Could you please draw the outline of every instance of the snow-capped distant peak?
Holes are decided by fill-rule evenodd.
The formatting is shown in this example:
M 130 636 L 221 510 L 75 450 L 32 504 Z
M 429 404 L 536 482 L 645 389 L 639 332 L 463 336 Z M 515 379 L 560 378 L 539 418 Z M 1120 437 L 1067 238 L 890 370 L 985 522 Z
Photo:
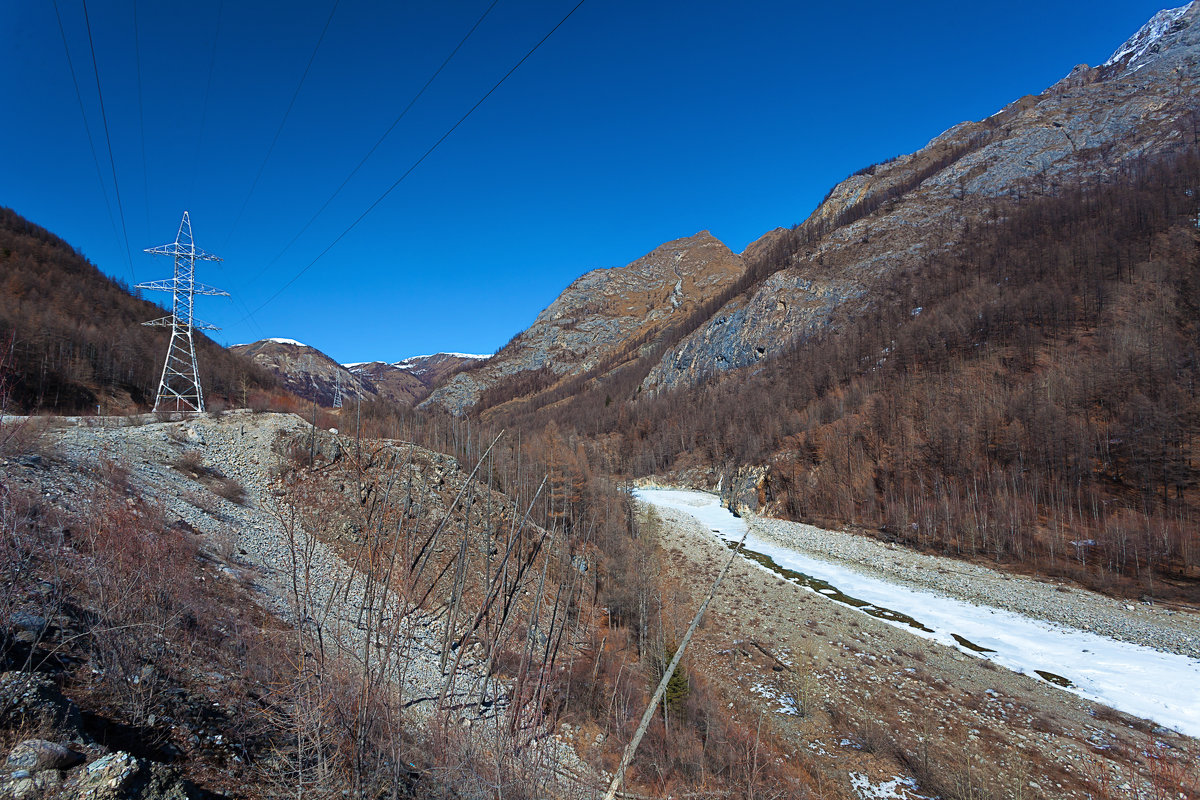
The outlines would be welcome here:
M 409 370 L 415 367 L 418 362 L 432 358 L 436 356 L 447 356 L 475 360 L 482 360 L 490 358 L 490 355 L 460 353 L 456 352 L 445 352 L 440 353 L 412 356 L 392 364 L 393 367 L 403 370 Z
M 308 345 L 293 339 L 283 338 L 268 338 L 263 341 L 302 347 L 308 347 Z
M 1195 0 L 1186 5 L 1173 9 L 1168 9 L 1158 12 L 1105 62 L 1104 66 L 1113 65 L 1127 58 L 1130 65 L 1140 60 L 1164 36 L 1170 32 L 1175 24 L 1194 4 Z

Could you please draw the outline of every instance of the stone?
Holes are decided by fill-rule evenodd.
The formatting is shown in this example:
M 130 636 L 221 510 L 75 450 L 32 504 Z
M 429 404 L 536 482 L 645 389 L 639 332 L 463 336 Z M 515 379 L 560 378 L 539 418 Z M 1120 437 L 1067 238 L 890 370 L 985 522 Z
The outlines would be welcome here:
M 47 676 L 35 673 L 7 672 L 0 675 L 0 728 L 14 729 L 24 726 L 28 729 L 43 732 L 51 732 L 73 740 L 81 735 L 82 720 L 77 706 L 62 694 L 52 679 Z
M 102 757 L 75 771 L 65 785 L 60 797 L 64 800 L 191 800 L 199 795 L 193 786 L 180 778 L 178 770 L 166 765 L 143 761 L 126 752 L 119 751 Z
M 9 618 L 13 626 L 22 630 L 37 633 L 42 633 L 47 629 L 48 623 L 45 617 L 25 612 L 16 612 Z
M 10 752 L 5 763 L 5 768 L 11 770 L 23 770 L 34 773 L 50 769 L 63 770 L 69 769 L 84 760 L 83 755 L 61 744 L 41 739 L 31 739 L 19 743 Z

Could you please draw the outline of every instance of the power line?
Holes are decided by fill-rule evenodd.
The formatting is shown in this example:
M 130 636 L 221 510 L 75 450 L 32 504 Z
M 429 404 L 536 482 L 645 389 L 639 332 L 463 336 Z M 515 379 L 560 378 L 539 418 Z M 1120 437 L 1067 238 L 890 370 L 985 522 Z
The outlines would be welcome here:
M 299 238 L 326 209 L 365 164 L 433 83 L 498 3 L 500 0 L 493 0 L 436 70 L 409 102 L 347 176 L 322 205 L 282 249 L 279 253 L 250 279 L 251 284 L 255 281 L 282 257 Z
M 313 266 L 364 219 L 459 127 L 526 61 L 587 1 L 580 1 L 464 114 L 436 141 L 359 216 L 324 249 L 303 268 L 270 297 L 255 309 L 254 313 L 260 311 L 281 294 Z
M 85 0 L 82 3 L 94 71 L 107 146 L 113 178 L 114 186 L 125 244 L 125 254 L 129 267 L 131 281 L 136 282 L 131 258 L 127 231 L 113 154 L 98 69 L 89 17 Z
M 149 211 L 150 207 L 148 184 L 148 170 L 146 152 L 146 143 L 144 119 L 143 88 L 140 54 L 140 38 L 137 8 L 137 0 L 133 0 L 133 18 L 136 68 L 137 72 L 139 124 L 141 140 L 141 153 L 143 165 L 143 203 L 145 211 L 147 231 L 151 228 Z
M 68 65 L 69 70 L 75 90 L 82 118 L 96 170 L 98 181 L 114 235 L 117 235 L 116 224 L 107 195 L 106 187 L 94 144 L 94 139 L 91 132 L 82 98 L 81 92 L 70 55 L 69 48 L 61 16 L 57 4 L 57 0 L 54 0 L 54 7 Z
M 324 24 L 319 38 L 311 54 L 301 78 L 295 90 L 263 160 L 233 222 L 230 226 L 225 241 L 226 245 L 241 218 L 271 156 L 288 118 L 324 39 L 338 6 L 340 0 L 334 0 L 330 13 Z
M 210 62 L 210 66 L 203 103 L 195 156 L 193 160 L 192 180 L 188 195 L 188 202 L 192 201 L 194 195 L 196 179 L 199 167 L 199 158 L 202 146 L 213 75 L 215 66 L 216 54 L 221 28 L 224 0 L 219 4 Z

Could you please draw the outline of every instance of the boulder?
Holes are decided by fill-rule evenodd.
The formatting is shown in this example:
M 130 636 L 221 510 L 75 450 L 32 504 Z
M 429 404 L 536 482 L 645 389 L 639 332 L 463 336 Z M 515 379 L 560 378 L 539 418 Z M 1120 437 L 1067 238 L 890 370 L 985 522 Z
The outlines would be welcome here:
M 126 752 L 119 751 L 102 757 L 75 771 L 66 782 L 60 796 L 64 800 L 190 800 L 200 795 L 190 783 L 181 779 L 177 769 L 161 764 L 143 761 Z
M 48 770 L 67 770 L 85 760 L 83 755 L 61 744 L 42 739 L 31 739 L 20 742 L 10 752 L 5 763 L 5 769 L 11 771 L 24 770 L 32 774 Z

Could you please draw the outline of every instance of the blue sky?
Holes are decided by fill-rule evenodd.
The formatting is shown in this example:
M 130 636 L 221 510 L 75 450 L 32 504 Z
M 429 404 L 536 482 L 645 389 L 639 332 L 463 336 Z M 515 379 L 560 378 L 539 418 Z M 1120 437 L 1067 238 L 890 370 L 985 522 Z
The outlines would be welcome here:
M 1164 4 L 1160 2 L 834 3 L 589 0 L 351 232 L 318 257 L 576 4 L 577 0 L 501 0 L 358 174 L 306 230 L 300 232 L 489 6 L 492 0 L 355 1 L 294 2 L 212 0 L 192 4 L 92 0 L 87 7 L 124 220 L 121 224 L 82 3 L 57 0 L 82 99 L 81 113 L 53 3 L 0 0 L 0 96 L 6 116 L 0 127 L 0 202 L 63 237 L 106 272 L 128 282 L 170 277 L 170 262 L 141 251 L 173 240 L 182 211 L 189 209 L 198 245 L 226 259 L 199 267 L 198 279 L 232 292 L 234 299 L 199 299 L 196 314 L 224 329 L 214 336 L 226 345 L 275 335 L 303 340 L 342 361 L 392 360 L 437 350 L 490 353 L 523 328 L 577 276 L 592 268 L 624 265 L 663 242 L 707 229 L 737 252 L 770 228 L 801 222 L 834 183 L 859 167 L 916 149 L 956 122 L 985 117 L 1019 96 L 1040 91 L 1081 63 L 1099 64 Z M 329 25 L 299 93 L 295 92 L 328 18 Z M 93 161 L 83 116 L 97 148 Z

